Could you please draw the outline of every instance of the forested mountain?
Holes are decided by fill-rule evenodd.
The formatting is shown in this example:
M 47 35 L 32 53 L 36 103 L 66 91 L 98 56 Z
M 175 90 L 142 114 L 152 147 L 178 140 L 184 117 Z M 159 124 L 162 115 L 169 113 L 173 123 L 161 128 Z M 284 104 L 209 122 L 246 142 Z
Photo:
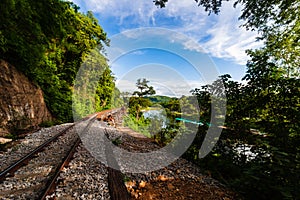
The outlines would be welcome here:
M 103 71 L 101 80 L 99 80 L 96 97 L 99 103 L 103 103 L 105 98 L 105 105 L 98 105 L 97 110 L 110 106 L 109 100 L 114 87 L 114 79 L 105 59 L 100 52 L 103 48 L 103 45 L 109 43 L 105 33 L 91 12 L 84 14 L 79 11 L 79 7 L 70 2 L 58 0 L 41 0 L 37 1 L 29 0 L 5 0 L 1 2 L 0 13 L 0 58 L 5 60 L 14 65 L 43 90 L 46 103 L 55 118 L 60 121 L 72 121 L 72 92 L 76 75 L 77 72 L 87 55 L 93 50 L 97 49 L 93 54 L 95 60 L 101 60 L 100 66 Z M 102 88 L 102 82 L 106 83 Z

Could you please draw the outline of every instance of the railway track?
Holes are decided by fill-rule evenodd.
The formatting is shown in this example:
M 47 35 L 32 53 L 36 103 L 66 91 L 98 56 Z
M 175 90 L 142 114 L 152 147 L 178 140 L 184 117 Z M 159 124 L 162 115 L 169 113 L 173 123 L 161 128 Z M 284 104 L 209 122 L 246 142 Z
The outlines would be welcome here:
M 15 162 L 10 165 L 0 173 L 0 199 L 41 199 L 43 192 L 49 183 L 49 182 L 55 174 L 54 172 L 58 170 L 65 157 L 70 154 L 70 150 L 76 145 L 78 145 L 79 138 L 75 130 L 75 124 L 74 124 L 57 133 L 54 137 L 49 139 L 27 154 Z M 91 122 L 96 119 L 94 116 L 77 123 L 79 124 L 87 121 Z
M 0 200 L 28 199 L 33 200 L 37 199 L 58 200 L 92 200 L 96 199 L 107 200 L 148 199 L 190 199 L 204 194 L 211 197 L 210 199 L 225 199 L 228 197 L 234 197 L 228 199 L 237 199 L 222 186 L 210 178 L 202 175 L 198 168 L 184 160 L 180 159 L 168 166 L 162 169 L 147 173 L 130 173 L 125 171 L 127 164 L 115 159 L 114 152 L 108 142 L 103 145 L 98 144 L 106 138 L 113 142 L 120 139 L 118 146 L 130 152 L 150 152 L 160 148 L 149 139 L 128 134 L 113 127 L 117 124 L 118 113 L 123 112 L 121 108 L 102 112 L 88 118 L 81 122 L 67 128 L 65 133 L 60 129 L 61 135 L 45 146 L 31 155 L 27 158 L 23 158 L 18 167 L 8 167 L 0 173 L 3 175 L 0 185 Z M 182 185 L 186 185 L 187 192 L 181 191 Z M 108 167 L 119 165 L 115 169 Z M 79 138 L 77 133 L 81 133 Z M 113 121 L 110 119 L 113 115 Z M 96 149 L 88 149 L 92 147 Z M 88 141 L 88 148 L 86 141 Z
M 68 167 L 62 166 L 49 187 L 49 191 L 46 192 L 42 199 L 100 199 L 123 200 L 131 199 L 124 183 L 124 177 L 120 170 L 116 170 L 106 165 L 111 161 L 115 162 L 113 152 L 108 145 L 103 146 L 95 144 L 95 146 L 100 147 L 105 160 L 101 162 L 93 157 L 84 144 L 78 143 L 79 144 L 77 149 L 73 151 L 75 154 L 75 159 L 67 159 L 65 163 L 70 163 Z M 123 109 L 112 109 L 114 110 L 109 110 L 98 113 L 97 118 L 98 120 L 81 135 L 81 141 L 89 137 L 89 141 L 94 139 L 85 135 L 94 134 L 105 136 L 109 139 L 107 129 L 117 125 L 121 114 L 125 114 Z M 100 137 L 95 137 L 97 143 L 99 138 Z M 76 182 L 76 185 L 73 183 Z
M 79 135 L 89 131 L 88 130 L 91 125 L 96 119 L 105 121 L 108 123 L 112 120 L 107 118 L 113 115 L 116 116 L 116 113 L 120 111 L 120 109 L 110 110 L 101 112 L 96 115 L 90 116 L 75 124 L 69 126 L 37 147 L 27 154 L 23 156 L 15 162 L 12 163 L 2 171 L 0 173 L 0 199 L 46 199 L 56 186 L 58 178 L 61 172 L 65 167 L 73 158 L 73 156 L 81 142 Z
M 75 125 L 71 125 L 61 131 L 53 137 L 49 139 L 45 142 L 26 155 L 21 158 L 17 161 L 11 164 L 11 165 L 1 172 L 0 173 L 0 182 L 2 182 L 9 176 L 13 175 L 14 172 L 24 165 L 30 160 L 38 153 L 40 152 L 51 143 L 58 139 L 60 137 L 64 134 Z
M 80 137 L 78 135 L 76 139 L 76 140 L 68 152 L 63 159 L 61 163 L 56 169 L 54 175 L 49 179 L 47 184 L 46 189 L 44 189 L 42 194 L 39 198 L 43 200 L 46 199 L 47 195 L 51 193 L 55 187 L 56 185 L 56 181 L 60 173 L 63 169 L 66 165 L 67 166 L 73 157 L 73 156 L 76 151 L 76 149 L 79 145 L 81 141 Z M 97 116 L 94 116 L 87 120 L 89 120 L 89 121 L 86 126 L 84 126 L 83 130 L 80 132 L 83 133 L 87 132 L 92 123 L 95 121 L 96 117 Z

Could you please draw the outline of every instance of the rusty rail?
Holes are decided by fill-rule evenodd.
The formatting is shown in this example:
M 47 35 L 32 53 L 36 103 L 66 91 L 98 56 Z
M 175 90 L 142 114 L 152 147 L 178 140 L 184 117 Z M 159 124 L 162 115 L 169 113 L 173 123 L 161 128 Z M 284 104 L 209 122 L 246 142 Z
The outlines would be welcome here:
M 96 119 L 101 120 L 100 118 L 106 117 L 109 115 L 114 115 L 118 112 L 122 111 L 122 109 L 111 109 L 113 110 L 108 110 L 98 113 L 92 117 L 91 115 L 73 124 L 61 131 L 51 138 L 17 161 L 15 162 L 0 173 L 0 183 L 4 181 L 8 176 L 13 176 L 15 171 L 24 166 L 28 164 L 30 160 L 34 158 L 36 154 L 42 151 L 53 142 L 55 141 L 78 123 L 90 119 L 87 125 L 82 132 L 83 133 L 87 132 L 91 125 Z M 118 170 L 113 169 L 108 167 L 108 182 L 110 195 L 112 200 L 124 200 L 129 199 L 129 195 L 123 181 L 122 173 Z M 48 181 L 45 188 L 38 197 L 43 200 L 52 192 L 55 187 L 57 183 L 57 179 L 60 173 L 65 166 L 67 166 L 72 159 L 76 150 L 76 149 L 81 142 L 79 135 L 75 143 L 64 158 L 62 162 L 56 169 L 53 176 L 52 174 Z M 105 148 L 106 157 L 108 158 L 108 162 L 116 162 L 113 156 L 109 156 L 113 153 L 110 147 Z
M 66 132 L 74 126 L 74 124 L 61 131 L 53 137 L 49 139 L 45 142 L 26 155 L 11 165 L 1 172 L 0 173 L 0 182 L 2 182 L 6 179 L 7 175 L 7 174 L 11 175 L 22 166 L 26 165 L 26 163 L 34 157 L 34 155 L 40 152 L 51 143 L 57 140 L 58 138 L 59 137 L 66 133 Z
M 25 165 L 38 153 L 44 150 L 44 148 L 51 144 L 52 142 L 56 141 L 59 137 L 63 135 L 70 129 L 75 126 L 75 124 L 88 120 L 92 115 L 89 115 L 89 116 L 82 119 L 78 121 L 61 131 L 60 132 L 37 147 L 32 151 L 18 160 L 2 171 L 0 173 L 0 183 L 4 181 L 6 179 L 7 175 L 11 175 L 21 167 Z M 96 117 L 97 116 L 93 117 L 96 118 Z
M 55 173 L 48 182 L 46 188 L 41 195 L 39 199 L 43 200 L 47 198 L 45 197 L 52 192 L 55 188 L 57 181 L 58 176 L 65 166 L 67 166 L 72 159 L 77 147 L 78 147 L 81 142 L 81 140 L 79 136 L 76 141 L 70 150 L 65 157 L 60 165 L 55 171 Z M 84 129 L 82 132 L 87 132 L 92 123 L 96 120 L 96 116 L 92 118 L 88 124 Z
M 119 169 L 117 170 L 109 167 L 107 168 L 108 172 L 108 182 L 109 192 L 112 200 L 129 200 L 130 198 L 125 185 L 123 181 L 123 176 Z M 63 160 L 63 161 L 60 166 L 56 169 L 55 174 L 52 178 L 48 181 L 46 189 L 44 190 L 39 199 L 43 200 L 46 199 L 47 195 L 51 194 L 54 191 L 57 184 L 57 179 L 60 173 L 63 169 L 66 165 L 67 166 L 72 159 L 77 148 L 81 142 L 80 138 L 78 138 L 66 157 Z M 118 112 L 122 111 L 122 109 L 112 109 L 110 110 L 106 110 L 98 113 L 89 123 L 84 129 L 82 132 L 85 133 L 87 132 L 89 128 L 93 121 L 97 119 L 101 121 L 105 118 L 110 115 L 114 115 Z M 106 146 L 105 149 L 106 156 L 109 163 L 112 164 L 111 162 L 117 162 L 114 158 L 112 150 L 110 147 Z M 106 129 L 104 133 L 109 134 Z

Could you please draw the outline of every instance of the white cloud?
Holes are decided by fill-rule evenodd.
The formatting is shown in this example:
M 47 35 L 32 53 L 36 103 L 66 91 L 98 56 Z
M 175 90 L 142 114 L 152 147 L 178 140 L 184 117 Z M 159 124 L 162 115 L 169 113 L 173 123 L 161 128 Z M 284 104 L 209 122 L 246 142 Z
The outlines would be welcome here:
M 129 17 L 133 17 L 133 22 L 131 23 L 137 23 L 141 25 L 149 24 L 153 24 L 155 20 L 153 16 L 154 16 L 154 13 L 157 9 L 154 5 L 152 1 L 146 0 L 141 1 L 123 0 L 119 1 L 115 0 L 73 0 L 76 4 L 83 5 L 85 9 L 93 11 L 95 13 L 101 13 L 102 16 L 113 16 L 118 18 L 119 20 L 119 25 L 121 25 L 125 19 L 125 18 Z
M 137 50 L 130 53 L 133 55 L 144 55 L 145 54 L 145 50 Z
M 195 41 L 191 39 L 191 40 L 186 41 L 183 43 L 184 47 L 184 49 L 186 49 L 192 51 L 201 52 L 199 53 L 204 52 L 203 48 L 201 48 L 201 46 Z
M 204 48 L 212 55 L 216 57 L 234 60 L 237 63 L 243 65 L 245 64 L 248 58 L 244 50 L 248 49 L 258 47 L 262 44 L 260 43 L 255 43 L 256 38 L 257 36 L 256 32 L 251 32 L 247 31 L 241 26 L 243 22 L 237 20 L 240 14 L 239 8 L 233 9 L 231 4 L 225 3 L 223 6 L 215 24 L 211 28 L 207 30 L 207 34 L 211 36 L 211 39 L 203 44 Z
M 72 0 L 76 3 L 82 6 L 86 9 L 98 13 L 105 17 L 114 17 L 118 20 L 118 24 L 115 26 L 120 26 L 120 32 L 131 27 L 145 27 L 154 26 L 168 28 L 186 35 L 193 39 L 189 41 L 185 41 L 182 43 L 186 49 L 203 52 L 202 48 L 212 56 L 219 58 L 231 60 L 241 65 L 245 64 L 248 58 L 244 51 L 247 49 L 256 47 L 260 44 L 254 44 L 256 33 L 246 31 L 239 26 L 243 23 L 237 20 L 240 14 L 240 9 L 232 7 L 232 2 L 224 2 L 219 15 L 214 15 L 208 16 L 208 14 L 202 7 L 198 7 L 196 3 L 192 0 L 175 0 L 169 1 L 166 7 L 162 9 L 158 8 L 154 5 L 152 0 L 140 0 L 136 1 L 128 0 L 84 0 Z M 195 41 L 199 41 L 201 48 L 194 45 Z
M 134 93 L 132 92 L 136 90 L 135 82 L 132 80 L 126 80 L 120 79 L 122 80 L 117 80 L 116 83 L 117 88 L 122 92 L 127 92 Z
M 232 2 L 223 2 L 221 12 L 217 15 L 208 16 L 208 13 L 204 12 L 203 8 L 195 6 L 195 3 L 191 0 L 186 0 L 182 2 L 181 0 L 174 0 L 167 5 L 167 13 L 171 16 L 177 16 L 182 22 L 182 27 L 176 27 L 176 30 L 187 35 L 197 41 L 199 41 L 200 46 L 204 49 L 204 51 L 215 57 L 231 60 L 240 65 L 245 65 L 249 57 L 246 55 L 245 50 L 259 47 L 263 43 L 256 43 L 257 32 L 253 32 L 247 31 L 242 27 L 243 21 L 239 21 L 238 18 L 241 13 L 241 7 L 233 8 Z M 193 40 L 184 43 L 186 49 L 195 50 L 201 52 L 200 48 L 193 44 Z M 203 41 L 204 37 L 209 39 Z

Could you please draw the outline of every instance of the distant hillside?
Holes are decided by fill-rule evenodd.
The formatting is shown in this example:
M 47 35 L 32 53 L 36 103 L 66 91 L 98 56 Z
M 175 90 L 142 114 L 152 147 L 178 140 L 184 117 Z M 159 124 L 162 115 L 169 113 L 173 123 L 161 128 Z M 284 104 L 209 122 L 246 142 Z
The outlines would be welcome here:
M 157 95 L 155 96 L 154 96 L 144 97 L 148 99 L 153 103 L 165 103 L 173 99 L 178 99 L 175 97 L 170 97 L 166 96 Z

